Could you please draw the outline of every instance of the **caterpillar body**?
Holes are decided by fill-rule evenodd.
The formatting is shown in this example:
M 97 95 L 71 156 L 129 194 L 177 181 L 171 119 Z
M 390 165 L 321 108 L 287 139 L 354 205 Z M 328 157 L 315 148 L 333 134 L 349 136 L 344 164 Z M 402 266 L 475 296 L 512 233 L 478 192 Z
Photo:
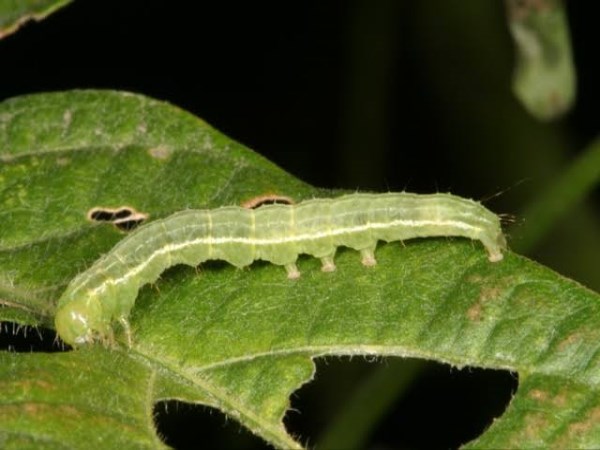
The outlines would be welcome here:
M 489 260 L 494 262 L 502 259 L 506 244 L 499 217 L 475 201 L 448 194 L 421 195 L 406 193 L 381 194 L 352 194 L 330 199 L 312 199 L 293 205 L 268 205 L 254 210 L 235 206 L 223 207 L 211 210 L 186 210 L 142 226 L 122 240 L 109 252 L 72 280 L 59 300 L 55 320 L 56 331 L 67 344 L 76 345 L 112 340 L 112 323 L 119 321 L 129 336 L 128 317 L 141 286 L 155 281 L 166 268 L 176 264 L 196 266 L 205 260 L 224 260 L 237 267 L 244 267 L 259 259 L 286 267 L 289 279 L 300 276 L 295 262 L 301 253 L 321 258 L 323 271 L 335 271 L 334 258 L 337 247 L 344 246 L 360 251 L 364 265 L 375 265 L 374 252 L 378 241 L 396 241 L 420 237 L 457 236 L 481 241 L 487 251 Z

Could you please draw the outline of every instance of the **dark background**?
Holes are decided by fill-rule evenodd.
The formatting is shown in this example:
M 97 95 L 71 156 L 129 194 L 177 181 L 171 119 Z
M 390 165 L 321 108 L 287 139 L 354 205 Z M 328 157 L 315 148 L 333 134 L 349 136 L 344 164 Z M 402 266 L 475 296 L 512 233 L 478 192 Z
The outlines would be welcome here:
M 519 213 L 596 135 L 598 128 L 597 8 L 589 2 L 567 2 L 578 74 L 579 98 L 572 113 L 552 124 L 539 123 L 525 112 L 510 91 L 513 51 L 501 1 L 391 0 L 309 0 L 284 2 L 104 0 L 79 0 L 39 23 L 30 23 L 0 42 L 0 100 L 29 93 L 81 88 L 126 89 L 170 102 L 192 112 L 305 181 L 323 187 L 371 190 L 449 191 L 476 199 L 489 199 L 489 208 L 519 217 Z M 515 376 L 507 373 L 456 369 L 431 363 L 420 368 L 421 376 L 397 401 L 373 433 L 368 448 L 452 448 L 477 436 L 502 412 L 517 384 Z M 361 381 L 380 365 L 360 359 L 332 359 L 318 362 L 317 380 L 295 393 L 286 423 L 305 442 L 312 443 Z M 215 411 L 171 403 L 156 406 L 161 433 L 177 448 L 205 446 L 212 440 L 221 448 L 261 448 L 264 444 Z M 577 232 L 568 221 L 562 221 L 530 256 L 590 286 L 600 288 L 596 259 L 585 258 L 600 236 L 577 240 Z M 385 365 L 412 364 L 386 360 Z M 598 205 L 598 192 L 590 199 Z

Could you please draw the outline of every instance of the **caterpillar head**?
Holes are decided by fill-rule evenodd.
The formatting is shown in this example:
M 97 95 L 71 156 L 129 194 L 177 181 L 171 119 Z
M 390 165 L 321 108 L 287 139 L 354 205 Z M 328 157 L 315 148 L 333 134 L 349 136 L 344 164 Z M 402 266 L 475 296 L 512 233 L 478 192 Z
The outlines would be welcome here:
M 66 302 L 59 306 L 55 318 L 55 327 L 58 334 L 66 343 L 74 346 L 78 346 L 88 344 L 98 340 L 104 340 L 110 333 L 110 325 L 104 317 L 104 312 L 101 303 L 96 296 L 83 296 Z

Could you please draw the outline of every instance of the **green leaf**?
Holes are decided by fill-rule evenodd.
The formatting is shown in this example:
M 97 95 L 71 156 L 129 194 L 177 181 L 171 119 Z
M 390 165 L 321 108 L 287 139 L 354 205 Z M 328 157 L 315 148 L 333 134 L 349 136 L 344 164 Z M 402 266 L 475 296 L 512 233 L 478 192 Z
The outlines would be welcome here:
M 160 445 L 151 419 L 154 403 L 170 398 L 216 407 L 277 447 L 298 449 L 301 445 L 287 433 L 281 420 L 289 406 L 289 395 L 314 376 L 313 358 L 326 355 L 382 355 L 431 359 L 455 365 L 497 368 L 518 372 L 521 385 L 509 408 L 472 447 L 600 446 L 600 428 L 594 420 L 600 407 L 596 392 L 600 376 L 598 344 L 600 299 L 597 294 L 529 260 L 509 252 L 501 263 L 490 263 L 480 244 L 451 238 L 415 240 L 379 246 L 377 267 L 363 268 L 355 251 L 340 250 L 335 273 L 322 273 L 315 258 L 300 258 L 301 279 L 288 281 L 282 268 L 260 262 L 243 271 L 218 262 L 203 265 L 199 270 L 181 265 L 166 271 L 156 285 L 143 287 L 131 315 L 133 348 L 95 346 L 62 354 L 0 354 L 0 441 L 4 447 L 89 447 L 89 442 L 106 442 L 108 447 L 156 447 Z M 154 219 L 182 209 L 236 204 L 265 193 L 284 194 L 298 200 L 326 193 L 307 186 L 196 118 L 170 105 L 123 92 L 76 91 L 16 98 L 0 104 L 0 178 L 3 227 L 0 244 L 0 319 L 51 327 L 56 301 L 69 280 L 124 236 L 111 223 L 91 223 L 87 216 L 90 208 L 127 206 Z
M 0 39 L 14 32 L 27 21 L 32 20 L 40 21 L 50 14 L 68 4 L 73 0 L 0 0 Z
M 90 448 L 90 442 L 100 443 L 103 448 L 118 448 L 126 444 L 126 448 L 160 448 L 164 446 L 154 431 L 150 401 L 157 392 L 155 377 L 144 364 L 127 355 L 98 348 L 82 351 L 58 354 L 13 354 L 5 352 L 0 353 L 0 362 L 2 366 L 0 412 L 0 447 L 5 448 Z

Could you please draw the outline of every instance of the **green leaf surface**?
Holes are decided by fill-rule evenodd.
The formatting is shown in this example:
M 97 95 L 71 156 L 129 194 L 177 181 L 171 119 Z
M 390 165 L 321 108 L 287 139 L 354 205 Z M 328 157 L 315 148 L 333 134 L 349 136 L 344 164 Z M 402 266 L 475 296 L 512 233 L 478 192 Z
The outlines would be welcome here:
M 27 21 L 32 20 L 41 20 L 58 9 L 64 7 L 73 0 L 0 0 L 0 39 L 14 32 Z
M 133 347 L 105 348 L 98 346 L 57 354 L 0 354 L 0 442 L 5 448 L 45 447 L 160 447 L 151 417 L 155 402 L 171 398 L 216 407 L 277 447 L 297 448 L 302 445 L 287 433 L 281 420 L 289 406 L 289 395 L 314 376 L 313 358 L 326 355 L 380 355 L 422 357 L 461 366 L 500 368 L 518 372 L 521 386 L 508 409 L 472 447 L 529 447 L 600 445 L 599 410 L 599 295 L 529 260 L 509 252 L 501 263 L 490 263 L 480 244 L 452 238 L 426 239 L 379 245 L 377 267 L 363 268 L 355 251 L 340 250 L 335 273 L 322 273 L 315 258 L 300 258 L 301 279 L 288 281 L 282 268 L 261 262 L 241 271 L 218 261 L 195 269 L 180 265 L 166 271 L 156 285 L 142 288 L 131 316 Z M 128 206 L 155 219 L 185 208 L 208 208 L 238 203 L 269 192 L 300 200 L 327 193 L 311 188 L 184 111 L 141 96 L 109 91 L 77 91 L 17 98 L 0 104 L 0 179 L 3 227 L 0 247 L 0 320 L 51 327 L 57 298 L 70 279 L 123 237 L 123 233 L 109 223 L 93 223 L 86 218 L 90 208 Z

